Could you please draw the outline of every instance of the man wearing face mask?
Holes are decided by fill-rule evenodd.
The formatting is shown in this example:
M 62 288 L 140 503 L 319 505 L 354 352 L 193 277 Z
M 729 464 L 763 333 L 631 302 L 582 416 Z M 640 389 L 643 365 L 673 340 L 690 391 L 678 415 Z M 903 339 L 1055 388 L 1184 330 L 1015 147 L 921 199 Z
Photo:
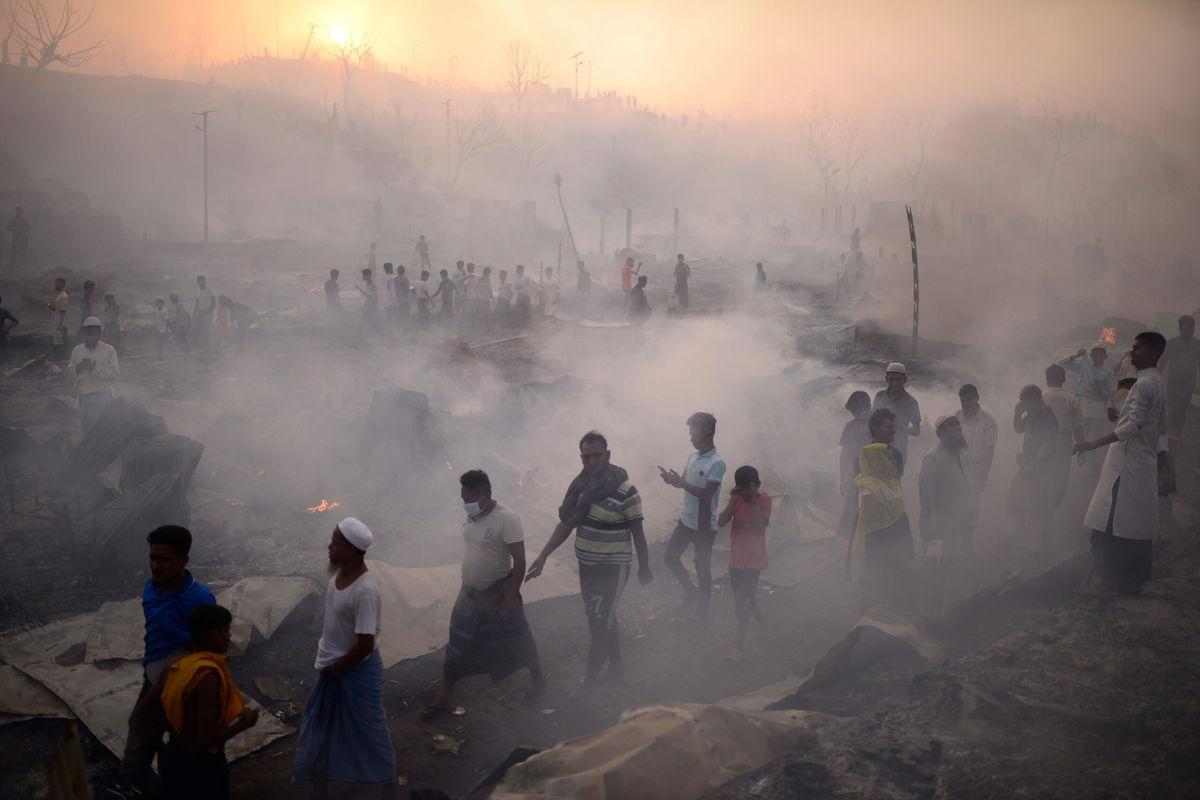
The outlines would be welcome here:
M 522 523 L 517 515 L 492 497 L 492 489 L 488 475 L 480 470 L 471 470 L 460 476 L 461 496 L 467 517 L 463 525 L 464 555 L 462 566 L 462 585 L 451 614 L 449 637 L 445 652 L 441 693 L 437 701 L 417 711 L 422 721 L 434 719 L 453 709 L 453 690 L 457 681 L 470 675 L 489 674 L 495 683 L 523 667 L 529 668 L 532 682 L 528 697 L 540 696 L 545 686 L 535 643 L 525 618 L 520 591 L 527 570 Z
M 955 417 L 940 417 L 934 425 L 939 444 L 924 457 L 919 478 L 920 514 L 920 534 L 926 558 L 936 559 L 937 568 L 933 595 L 939 599 L 946 582 L 960 578 L 970 556 L 976 514 L 973 508 L 976 495 L 972 490 L 964 452 L 967 446 L 959 420 Z

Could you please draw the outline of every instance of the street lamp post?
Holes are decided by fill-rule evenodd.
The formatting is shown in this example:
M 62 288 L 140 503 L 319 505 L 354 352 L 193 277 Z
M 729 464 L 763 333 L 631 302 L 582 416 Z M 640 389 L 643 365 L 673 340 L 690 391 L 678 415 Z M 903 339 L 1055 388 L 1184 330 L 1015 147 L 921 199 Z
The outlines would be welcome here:
M 572 55 L 574 62 L 574 96 L 577 102 L 579 98 L 579 79 L 580 57 L 584 51 L 580 51 Z
M 192 113 L 202 117 L 202 126 L 194 126 L 203 133 L 203 237 L 204 245 L 207 246 L 209 239 L 208 210 L 208 156 L 207 139 L 208 115 L 217 112 L 214 110 L 206 110 Z

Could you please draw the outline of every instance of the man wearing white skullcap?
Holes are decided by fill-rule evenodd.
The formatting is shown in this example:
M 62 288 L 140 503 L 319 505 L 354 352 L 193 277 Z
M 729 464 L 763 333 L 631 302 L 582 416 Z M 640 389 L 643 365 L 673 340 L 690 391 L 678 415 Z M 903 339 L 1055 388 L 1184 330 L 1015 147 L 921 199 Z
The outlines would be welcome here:
M 112 345 L 100 341 L 102 323 L 95 316 L 84 319 L 81 330 L 84 341 L 73 349 L 68 365 L 68 371 L 75 379 L 74 390 L 78 399 L 81 428 L 85 435 L 114 398 L 110 384 L 120 376 L 118 356 Z
M 374 539 L 371 530 L 357 518 L 347 516 L 334 529 L 328 549 L 330 566 L 337 569 L 326 590 L 323 633 L 319 642 L 315 666 L 320 672 L 316 687 L 307 702 L 296 747 L 293 783 L 313 782 L 316 796 L 326 797 L 328 782 L 380 785 L 388 797 L 396 785 L 396 761 L 382 703 L 383 663 L 376 646 L 381 616 L 381 595 L 363 559 Z
M 921 432 L 921 416 L 918 401 L 906 391 L 907 370 L 905 365 L 899 362 L 893 362 L 887 365 L 885 373 L 886 388 L 878 392 L 875 397 L 872 410 L 876 411 L 885 408 L 890 409 L 897 417 L 896 433 L 894 446 L 902 456 L 907 456 L 907 441 L 909 436 L 919 436 Z

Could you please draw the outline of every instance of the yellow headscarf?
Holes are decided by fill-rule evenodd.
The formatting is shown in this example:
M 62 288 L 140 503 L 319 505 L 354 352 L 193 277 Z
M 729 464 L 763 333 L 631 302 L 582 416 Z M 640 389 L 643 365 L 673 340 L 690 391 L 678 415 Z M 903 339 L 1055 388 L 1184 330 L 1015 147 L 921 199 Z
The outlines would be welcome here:
M 229 725 L 239 716 L 245 707 L 243 699 L 226 664 L 227 658 L 223 655 L 209 651 L 201 651 L 190 654 L 167 667 L 167 676 L 162 690 L 161 701 L 167 719 L 174 731 L 179 732 L 183 731 L 185 699 L 210 672 L 216 672 L 220 683 L 219 693 L 222 725 Z
M 859 474 L 855 479 L 860 499 L 858 520 L 850 548 L 849 567 L 850 579 L 855 580 L 861 577 L 865 561 L 866 541 L 868 534 L 889 527 L 906 514 L 897 466 L 886 444 L 874 443 L 862 448 L 859 457 Z

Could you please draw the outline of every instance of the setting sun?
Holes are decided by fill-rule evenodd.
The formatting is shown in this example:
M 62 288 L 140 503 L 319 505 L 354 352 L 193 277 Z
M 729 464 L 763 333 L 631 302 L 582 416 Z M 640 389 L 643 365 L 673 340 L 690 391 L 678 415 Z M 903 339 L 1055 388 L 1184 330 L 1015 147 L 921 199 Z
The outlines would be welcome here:
M 329 37 L 332 43 L 339 45 L 343 44 L 348 40 L 349 36 L 347 29 L 344 27 L 338 26 L 334 26 L 329 29 Z

